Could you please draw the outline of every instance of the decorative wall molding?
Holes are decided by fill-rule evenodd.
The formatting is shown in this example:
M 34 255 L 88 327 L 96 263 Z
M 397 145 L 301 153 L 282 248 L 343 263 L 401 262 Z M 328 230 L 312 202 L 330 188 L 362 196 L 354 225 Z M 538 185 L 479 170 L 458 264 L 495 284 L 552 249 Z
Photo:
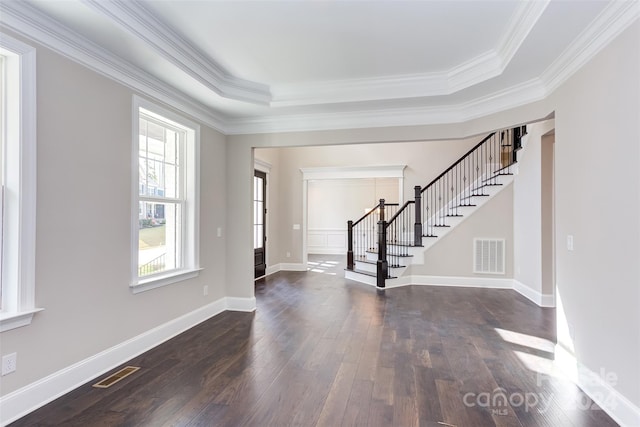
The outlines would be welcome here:
M 311 114 L 280 114 L 234 118 L 227 117 L 190 97 L 78 35 L 25 2 L 0 2 L 0 24 L 130 88 L 155 98 L 194 117 L 203 123 L 225 134 L 263 133 L 460 123 L 541 100 L 547 97 L 573 74 L 640 16 L 640 2 L 610 2 L 590 27 L 577 38 L 540 77 L 463 103 L 414 108 L 391 108 Z M 157 53 L 218 95 L 272 107 L 392 99 L 406 99 L 418 96 L 447 95 L 501 74 L 546 8 L 548 1 L 522 3 L 496 48 L 443 73 L 395 76 L 382 78 L 326 82 L 308 85 L 269 86 L 236 78 L 188 43 L 156 18 L 142 5 L 123 2 L 104 2 L 88 0 L 87 4 L 145 42 Z
M 634 22 L 640 18 L 640 1 L 612 1 L 589 27 L 585 29 L 541 75 L 541 79 L 544 83 L 546 94 L 550 94 L 569 78 Z
M 215 301 L 209 304 L 154 328 L 58 371 L 33 383 L 0 397 L 0 425 L 8 424 L 105 373 L 204 321 L 226 310 L 237 311 L 254 311 L 256 307 L 255 298 L 241 298 L 227 297 Z
M 521 2 L 496 47 L 470 60 L 444 71 L 431 73 L 332 81 L 308 84 L 290 84 L 276 85 L 272 87 L 273 99 L 271 106 L 276 107 L 342 103 L 449 95 L 502 74 L 548 5 L 549 0 L 530 2 Z
M 226 98 L 267 105 L 272 97 L 268 86 L 235 77 L 225 70 L 218 64 L 197 50 L 180 36 L 168 25 L 160 20 L 147 8 L 140 2 L 121 2 L 90 0 L 84 0 L 85 4 L 118 24 L 122 28 L 142 41 L 160 55 L 192 78 L 219 95 Z
M 474 100 L 469 102 L 447 106 L 435 106 L 408 108 L 396 108 L 339 112 L 252 117 L 237 119 L 230 119 L 226 128 L 228 134 L 250 134 L 288 132 L 319 131 L 326 130 L 428 125 L 460 123 L 535 102 L 544 99 L 546 95 L 546 91 L 540 79 L 536 78 L 528 81 Z
M 25 2 L 0 2 L 0 28 L 5 27 L 58 53 L 100 74 L 143 94 L 153 97 L 171 107 L 187 114 L 218 131 L 225 133 L 225 124 L 228 119 L 221 115 L 214 113 L 212 109 L 186 95 L 156 78 L 116 56 L 105 49 L 89 41 L 55 21 L 32 6 Z
M 303 175 L 303 180 L 344 179 L 379 178 L 403 178 L 406 165 L 382 165 L 378 166 L 363 166 L 341 167 L 325 167 L 303 168 L 300 169 Z
M 308 254 L 323 254 L 342 255 L 346 253 L 347 249 L 347 232 L 346 228 L 324 229 L 308 228 L 307 235 L 307 248 Z
M 254 158 L 254 169 L 267 173 L 267 174 L 270 173 L 272 166 L 271 164 L 267 162 L 260 159 Z

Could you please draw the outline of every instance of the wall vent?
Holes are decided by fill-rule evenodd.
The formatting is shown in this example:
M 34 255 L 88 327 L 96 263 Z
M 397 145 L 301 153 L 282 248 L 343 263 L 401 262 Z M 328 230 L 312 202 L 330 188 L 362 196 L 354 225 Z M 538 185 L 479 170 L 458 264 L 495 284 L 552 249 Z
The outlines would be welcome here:
M 139 367 L 130 366 L 126 366 L 126 367 L 118 371 L 97 383 L 92 386 L 98 388 L 107 388 L 120 381 L 140 369 Z
M 473 242 L 474 260 L 473 273 L 495 274 L 505 274 L 505 239 L 493 239 L 475 238 Z

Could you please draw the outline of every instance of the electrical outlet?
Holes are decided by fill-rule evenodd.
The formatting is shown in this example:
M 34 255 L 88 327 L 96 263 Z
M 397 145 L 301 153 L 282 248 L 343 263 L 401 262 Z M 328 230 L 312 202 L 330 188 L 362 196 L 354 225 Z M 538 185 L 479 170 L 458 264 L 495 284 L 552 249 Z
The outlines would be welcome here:
M 291 253 L 290 252 L 286 252 L 286 257 L 289 258 L 291 257 Z
M 223 228 L 219 227 L 217 229 L 217 237 L 221 237 L 222 235 L 222 229 Z
M 574 250 L 574 239 L 573 235 L 567 235 L 567 250 L 572 251 Z
M 13 372 L 16 371 L 17 355 L 17 353 L 12 353 L 2 357 L 2 364 L 1 375 L 3 376 Z
M 203 288 L 203 295 L 206 296 L 208 295 L 209 290 L 208 285 L 204 285 Z

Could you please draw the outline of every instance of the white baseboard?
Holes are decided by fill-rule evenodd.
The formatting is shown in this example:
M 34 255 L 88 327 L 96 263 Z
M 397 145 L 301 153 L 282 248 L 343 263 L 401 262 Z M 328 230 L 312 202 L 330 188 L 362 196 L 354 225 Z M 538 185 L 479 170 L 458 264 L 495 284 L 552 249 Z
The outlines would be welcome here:
M 307 271 L 307 267 L 306 264 L 300 263 L 278 263 L 280 264 L 275 264 L 267 267 L 265 272 L 265 276 L 268 276 L 272 274 L 276 273 L 280 271 Z
M 52 374 L 6 395 L 0 398 L 0 425 L 6 425 L 105 373 L 202 322 L 226 310 L 250 311 L 255 310 L 255 298 L 222 298 L 214 302 L 168 322 Z
M 409 275 L 411 276 L 403 276 L 397 279 L 393 279 L 387 280 L 387 288 L 411 285 L 425 285 L 442 286 L 465 287 L 504 289 L 513 289 L 512 279 L 500 278 L 474 277 L 440 276 Z
M 404 286 L 415 285 L 447 286 L 458 287 L 486 288 L 495 289 L 512 289 L 519 293 L 536 304 L 541 307 L 555 307 L 555 295 L 542 294 L 525 285 L 517 280 L 508 278 L 481 277 L 437 276 L 415 275 L 408 276 L 402 276 L 396 279 L 388 279 L 386 282 L 386 288 L 392 288 Z M 362 283 L 375 285 L 375 279 L 368 276 L 360 275 L 356 273 L 345 272 L 345 277 Z
M 281 263 L 280 266 L 280 271 L 307 271 L 307 265 L 302 263 Z
M 247 298 L 231 297 L 226 297 L 226 309 L 230 311 L 252 312 L 256 310 L 256 297 Z
M 541 307 L 555 307 L 555 295 L 549 294 L 543 294 L 537 291 L 517 280 L 513 278 L 513 289 L 528 299 L 536 304 Z
M 265 273 L 265 276 L 267 276 L 275 273 L 279 271 L 280 271 L 280 264 L 274 264 L 276 265 L 267 266 Z
M 312 247 L 308 247 L 308 254 L 313 255 L 345 255 L 348 249 L 344 248 L 324 248 Z
M 617 423 L 623 427 L 640 427 L 640 408 L 630 401 L 612 386 L 613 385 L 600 375 L 591 370 L 575 358 L 575 355 L 569 352 L 560 345 L 555 345 L 555 354 L 556 360 L 562 360 L 563 369 L 563 373 L 580 387 L 589 398 L 601 408 Z M 585 406 L 584 410 L 591 410 Z

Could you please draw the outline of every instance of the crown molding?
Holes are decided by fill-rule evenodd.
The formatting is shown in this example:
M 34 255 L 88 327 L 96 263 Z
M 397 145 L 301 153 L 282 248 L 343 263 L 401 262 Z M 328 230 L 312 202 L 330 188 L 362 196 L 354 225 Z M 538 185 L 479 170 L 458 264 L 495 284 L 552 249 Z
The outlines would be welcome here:
M 640 1 L 614 1 L 609 4 L 598 16 L 562 53 L 542 74 L 540 78 L 544 83 L 547 93 L 551 93 L 572 76 L 577 71 L 634 22 L 640 18 Z
M 542 0 L 538 1 L 521 1 L 513 17 L 509 22 L 506 30 L 498 41 L 497 48 L 489 51 L 451 69 L 447 74 L 449 94 L 462 90 L 502 74 L 548 6 L 550 0 Z
M 213 113 L 212 109 L 196 101 L 158 79 L 114 55 L 103 48 L 89 41 L 60 24 L 26 2 L 11 1 L 13 2 L 0 2 L 0 28 L 5 27 L 58 53 L 100 74 L 116 81 L 132 89 L 152 97 L 191 116 L 214 129 L 224 133 L 225 118 Z
M 533 79 L 528 81 L 474 100 L 456 105 L 409 108 L 396 108 L 372 110 L 364 110 L 352 112 L 317 113 L 307 114 L 253 117 L 229 120 L 227 130 L 229 135 L 332 130 L 341 129 L 374 128 L 388 127 L 459 123 L 517 107 L 544 99 L 547 93 L 540 79 Z
M 5 27 L 132 89 L 181 111 L 208 126 L 228 135 L 380 127 L 460 123 L 544 99 L 640 16 L 640 3 L 616 1 L 607 6 L 591 25 L 586 29 L 540 77 L 464 103 L 411 108 L 394 108 L 312 114 L 297 114 L 236 118 L 227 117 L 105 50 L 65 27 L 25 2 L 0 2 L 0 28 Z M 345 81 L 332 87 L 330 82 L 319 86 L 312 103 L 326 103 L 331 97 L 332 88 L 340 92 L 345 90 L 347 99 L 351 90 L 374 100 L 393 98 L 393 91 L 409 91 L 417 85 L 429 86 L 434 91 L 440 87 L 443 77 L 439 74 L 401 76 L 385 79 L 375 79 L 379 86 L 374 86 L 378 96 L 371 97 L 371 80 Z M 543 11 L 541 6 L 534 8 L 521 9 L 519 20 L 529 25 L 514 26 L 521 30 L 520 38 L 524 39 Z M 476 67 L 469 65 L 469 69 L 481 70 L 483 64 L 500 61 L 497 54 L 490 53 L 474 59 Z M 503 55 L 517 51 L 521 42 L 510 40 L 503 47 Z M 193 61 L 200 60 L 196 51 Z M 294 90 L 289 96 L 296 96 Z M 207 63 L 200 63 L 199 68 Z M 279 102 L 276 98 L 272 104 Z
M 273 100 L 269 106 L 277 107 L 331 104 L 377 100 L 387 100 L 448 95 L 475 85 L 502 74 L 548 5 L 550 0 L 521 2 L 500 39 L 497 47 L 452 68 L 441 72 L 358 79 L 337 80 L 304 84 L 285 84 L 272 86 Z
M 171 27 L 162 21 L 140 2 L 105 0 L 81 0 L 84 4 L 106 17 L 143 42 L 155 52 L 170 62 L 184 73 L 220 96 L 225 98 L 265 105 L 271 101 L 271 94 L 268 86 L 263 84 L 241 79 L 231 75 L 218 64 L 200 52 L 174 31 Z
M 304 181 L 311 180 L 342 179 L 365 178 L 404 178 L 404 171 L 408 165 L 377 165 L 372 166 L 356 166 L 334 167 L 320 167 L 300 168 Z

